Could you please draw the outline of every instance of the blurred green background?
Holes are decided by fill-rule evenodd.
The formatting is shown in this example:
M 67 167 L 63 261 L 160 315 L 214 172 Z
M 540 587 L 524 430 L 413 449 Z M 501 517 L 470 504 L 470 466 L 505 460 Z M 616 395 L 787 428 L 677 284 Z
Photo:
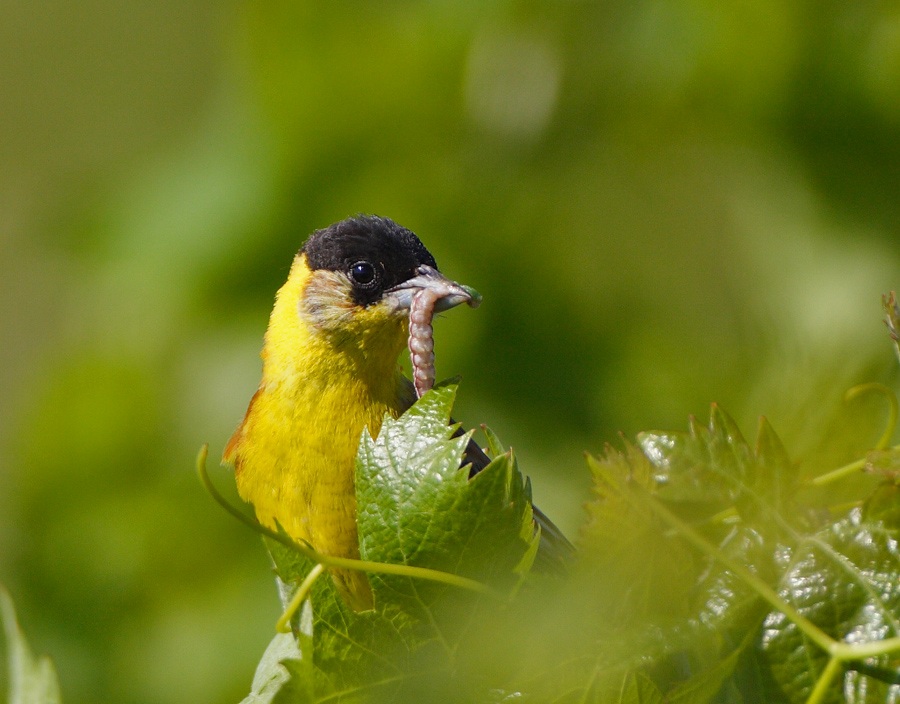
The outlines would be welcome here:
M 463 375 L 457 417 L 471 425 L 487 422 L 516 450 L 543 509 L 576 536 L 590 482 L 580 454 L 647 427 L 679 428 L 716 399 L 751 432 L 757 415 L 766 413 L 796 459 L 814 465 L 823 452 L 817 428 L 856 419 L 878 438 L 878 410 L 835 410 L 847 385 L 872 379 L 896 382 L 895 363 L 880 320 L 879 295 L 900 283 L 900 9 L 894 2 L 685 1 L 237 3 L 206 0 L 56 3 L 11 1 L 0 4 L 0 578 L 10 588 L 33 646 L 56 659 L 66 702 L 235 702 L 244 695 L 279 611 L 266 557 L 257 538 L 216 509 L 192 475 L 193 456 L 204 441 L 218 457 L 259 379 L 259 347 L 274 293 L 308 232 L 359 211 L 390 216 L 420 234 L 447 274 L 482 291 L 482 309 L 454 311 L 437 325 L 438 376 Z

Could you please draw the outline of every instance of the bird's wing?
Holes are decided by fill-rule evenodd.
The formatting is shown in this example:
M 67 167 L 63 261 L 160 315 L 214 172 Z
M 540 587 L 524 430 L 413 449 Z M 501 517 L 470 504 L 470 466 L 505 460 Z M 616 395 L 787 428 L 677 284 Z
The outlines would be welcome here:
M 230 464 L 234 466 L 236 472 L 240 470 L 239 451 L 244 429 L 247 419 L 250 415 L 254 405 L 257 401 L 261 394 L 263 388 L 259 388 L 252 397 L 245 415 L 229 440 L 224 451 L 222 461 L 225 464 Z

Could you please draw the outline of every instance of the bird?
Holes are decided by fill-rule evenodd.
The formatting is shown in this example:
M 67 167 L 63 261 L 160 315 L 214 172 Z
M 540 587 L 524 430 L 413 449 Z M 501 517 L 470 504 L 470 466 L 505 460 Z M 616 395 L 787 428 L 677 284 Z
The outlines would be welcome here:
M 258 520 L 266 527 L 283 529 L 291 538 L 306 542 L 323 555 L 359 558 L 354 482 L 356 452 L 364 428 L 376 438 L 386 416 L 397 418 L 417 400 L 416 389 L 402 372 L 399 360 L 408 339 L 410 309 L 418 291 L 440 291 L 434 311 L 442 311 L 464 303 L 475 303 L 473 290 L 451 281 L 440 272 L 432 254 L 412 231 L 385 217 L 359 214 L 313 232 L 295 255 L 287 280 L 276 295 L 262 349 L 262 378 L 243 419 L 226 445 L 222 462 L 233 467 L 239 496 L 253 505 Z M 350 608 L 357 612 L 372 609 L 375 603 L 367 576 L 358 570 L 331 570 L 336 588 Z M 560 531 L 536 508 L 535 524 L 540 527 L 543 553 L 567 554 L 572 547 Z M 462 464 L 473 476 L 491 461 L 474 441 L 469 441 Z

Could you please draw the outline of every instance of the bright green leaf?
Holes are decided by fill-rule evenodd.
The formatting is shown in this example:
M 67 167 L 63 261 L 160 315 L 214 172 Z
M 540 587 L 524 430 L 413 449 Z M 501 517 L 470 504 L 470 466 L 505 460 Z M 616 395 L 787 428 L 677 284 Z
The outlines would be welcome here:
M 488 426 L 484 425 L 482 428 L 488 442 L 488 451 L 493 456 L 497 456 L 503 454 L 507 451 L 497 434 Z

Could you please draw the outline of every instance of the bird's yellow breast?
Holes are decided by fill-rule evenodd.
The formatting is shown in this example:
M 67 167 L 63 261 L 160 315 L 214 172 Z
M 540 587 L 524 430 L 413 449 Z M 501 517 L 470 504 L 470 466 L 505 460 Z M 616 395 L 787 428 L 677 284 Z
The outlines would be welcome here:
M 397 417 L 405 407 L 406 390 L 397 362 L 407 336 L 407 322 L 376 306 L 353 306 L 347 297 L 331 290 L 341 282 L 327 280 L 334 272 L 310 272 L 303 254 L 297 256 L 288 279 L 277 295 L 263 347 L 263 378 L 243 421 L 226 448 L 225 460 L 234 464 L 240 497 L 252 503 L 261 523 L 274 528 L 277 521 L 291 537 L 309 542 L 318 552 L 343 557 L 359 557 L 354 482 L 355 458 L 361 433 L 365 427 L 376 437 L 386 413 Z M 361 591 L 360 573 L 344 575 L 344 590 Z M 310 303 L 316 289 L 334 292 L 334 301 Z

